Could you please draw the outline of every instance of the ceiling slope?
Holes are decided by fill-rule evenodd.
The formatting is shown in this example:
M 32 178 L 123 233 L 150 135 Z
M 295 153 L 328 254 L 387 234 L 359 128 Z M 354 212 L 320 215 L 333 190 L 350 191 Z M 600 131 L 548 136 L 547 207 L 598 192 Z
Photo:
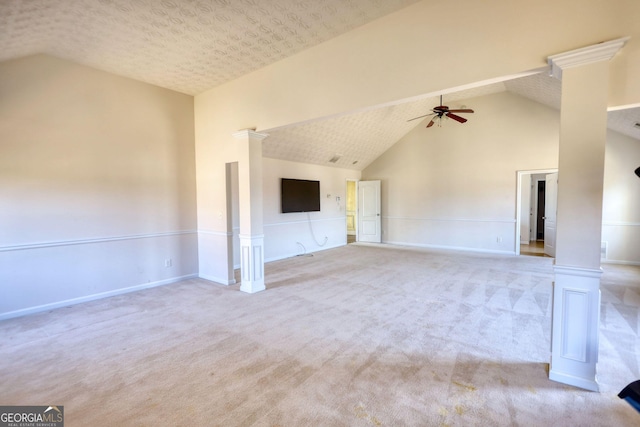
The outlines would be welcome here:
M 414 3 L 420 0 L 319 0 L 315 1 L 281 0 L 261 1 L 255 0 L 4 0 L 0 2 L 0 61 L 43 53 L 184 93 L 194 95 L 282 59 Z
M 195 95 L 292 55 L 415 3 L 420 0 L 321 0 L 311 1 L 289 0 L 48 0 L 2 0 L 0 4 L 0 61 L 36 54 L 47 54 L 187 94 Z M 264 155 L 272 158 L 361 170 L 368 165 L 420 122 L 406 122 L 408 118 L 424 114 L 440 102 L 436 97 L 418 97 L 413 101 L 267 131 L 271 135 L 264 142 Z M 451 106 L 457 101 L 506 90 L 557 109 L 560 104 L 560 82 L 543 73 L 446 95 L 445 103 Z M 640 108 L 609 112 L 609 128 L 640 140 L 640 112 Z M 334 163 L 328 161 L 339 156 Z
M 408 119 L 427 113 L 440 102 L 439 97 L 426 97 L 414 101 L 373 109 L 367 111 L 266 131 L 270 136 L 263 141 L 263 155 L 270 158 L 358 170 L 362 170 L 393 145 L 416 126 L 422 126 L 422 120 L 407 122 Z M 444 95 L 444 104 L 454 108 L 464 107 L 459 101 L 500 92 L 507 91 L 560 111 L 561 91 L 561 81 L 543 72 L 527 76 Z M 640 108 L 612 111 L 608 112 L 608 128 L 631 137 L 640 140 L 640 128 L 633 125 L 640 122 Z M 329 162 L 333 157 L 339 157 L 337 161 Z

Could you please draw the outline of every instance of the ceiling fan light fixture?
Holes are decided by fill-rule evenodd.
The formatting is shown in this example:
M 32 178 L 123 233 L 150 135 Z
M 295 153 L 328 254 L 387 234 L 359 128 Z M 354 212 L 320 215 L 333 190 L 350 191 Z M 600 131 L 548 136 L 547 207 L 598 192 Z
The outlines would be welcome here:
M 447 106 L 443 105 L 442 99 L 442 95 L 440 95 L 440 105 L 437 106 L 431 109 L 432 113 L 427 114 L 419 116 L 407 121 L 410 121 L 430 116 L 433 116 L 426 126 L 427 128 L 431 127 L 435 124 L 437 119 L 439 128 L 441 125 L 443 117 L 446 119 L 452 119 L 460 123 L 464 123 L 468 120 L 462 116 L 456 115 L 462 113 L 474 113 L 474 110 L 467 108 L 464 106 L 458 109 L 451 109 Z

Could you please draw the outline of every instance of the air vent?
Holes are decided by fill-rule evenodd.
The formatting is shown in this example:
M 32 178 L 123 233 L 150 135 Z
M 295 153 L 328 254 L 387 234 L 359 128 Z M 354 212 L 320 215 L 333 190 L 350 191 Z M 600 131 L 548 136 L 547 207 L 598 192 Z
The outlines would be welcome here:
M 336 163 L 341 157 L 340 153 L 335 155 L 328 161 L 331 163 Z

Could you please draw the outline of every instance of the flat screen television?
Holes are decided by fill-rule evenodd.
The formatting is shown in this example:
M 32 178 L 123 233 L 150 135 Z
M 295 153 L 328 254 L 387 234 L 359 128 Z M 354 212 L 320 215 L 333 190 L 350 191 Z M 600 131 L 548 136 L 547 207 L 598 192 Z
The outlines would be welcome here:
M 311 212 L 320 211 L 320 181 L 281 178 L 281 209 L 282 213 L 304 212 Z

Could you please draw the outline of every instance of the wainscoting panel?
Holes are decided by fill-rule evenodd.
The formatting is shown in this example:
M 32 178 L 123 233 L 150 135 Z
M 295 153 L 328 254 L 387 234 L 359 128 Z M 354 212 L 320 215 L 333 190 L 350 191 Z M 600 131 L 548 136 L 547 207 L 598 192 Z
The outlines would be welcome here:
M 94 239 L 27 244 L 0 247 L 0 319 L 9 318 L 136 290 L 170 283 L 191 277 L 196 277 L 198 272 L 197 239 L 195 230 L 128 236 L 107 237 Z
M 200 229 L 198 232 L 198 248 L 199 270 L 199 277 L 208 280 L 226 285 L 230 285 L 235 283 L 233 272 L 234 267 L 228 258 L 234 249 L 233 241 L 234 237 L 233 233 L 221 232 Z M 239 252 L 239 243 L 236 247 Z
M 312 213 L 309 220 L 304 214 L 295 214 L 295 220 L 285 222 L 268 224 L 264 224 L 265 246 L 265 261 L 271 261 L 346 245 L 346 216 L 314 219 Z
M 382 242 L 415 246 L 477 251 L 483 252 L 511 254 L 515 253 L 515 231 L 516 223 L 515 219 L 442 218 L 416 218 L 383 216 L 382 220 L 383 226 Z
M 640 265 L 640 223 L 603 221 L 602 232 L 602 241 L 607 242 L 606 257 L 601 261 L 610 263 L 636 265 Z
M 596 372 L 598 359 L 601 298 L 600 286 L 601 269 L 588 269 L 569 266 L 562 266 L 555 264 L 554 268 L 555 276 L 553 288 L 552 341 L 552 349 L 549 378 L 555 381 L 594 391 L 599 391 Z
M 563 296 L 562 323 L 563 327 L 562 338 L 562 357 L 580 362 L 586 362 L 587 349 L 586 345 L 588 337 L 586 325 L 588 325 L 589 311 L 589 294 L 585 291 L 573 289 L 563 289 Z

